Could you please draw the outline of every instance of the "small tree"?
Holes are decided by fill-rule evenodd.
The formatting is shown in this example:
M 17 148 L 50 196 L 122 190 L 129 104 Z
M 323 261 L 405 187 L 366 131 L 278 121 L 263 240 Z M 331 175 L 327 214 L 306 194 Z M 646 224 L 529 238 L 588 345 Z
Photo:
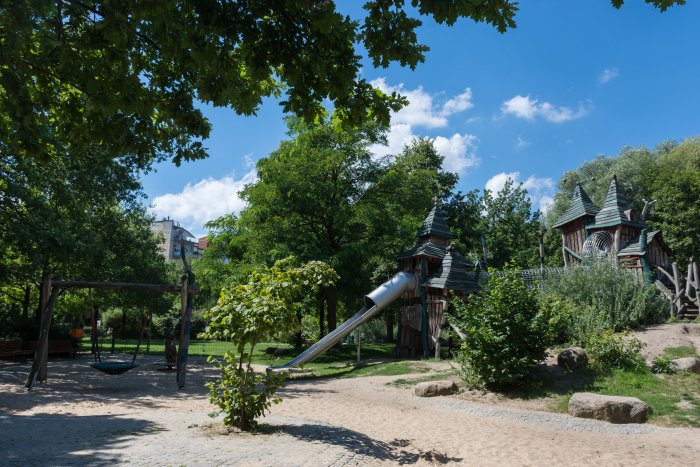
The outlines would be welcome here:
M 204 337 L 230 340 L 236 344 L 236 355 L 226 353 L 223 362 L 216 362 L 221 372 L 220 379 L 206 385 L 210 390 L 210 401 L 219 407 L 225 415 L 224 424 L 248 430 L 256 426 L 256 419 L 264 414 L 273 404 L 280 402 L 273 396 L 284 380 L 279 375 L 271 374 L 267 376 L 255 372 L 252 367 L 252 356 L 256 345 L 269 336 L 274 336 L 296 329 L 300 326 L 296 318 L 303 294 L 333 285 L 338 277 L 334 270 L 325 263 L 315 261 L 307 263 L 300 267 L 293 267 L 291 257 L 277 262 L 272 267 L 259 269 L 251 273 L 246 283 L 235 284 L 223 289 L 216 305 L 206 315 L 210 322 L 204 333 Z
M 465 302 L 454 299 L 452 315 L 448 318 L 466 332 L 468 337 L 462 342 L 459 358 L 461 362 L 465 379 L 475 386 L 518 384 L 540 360 L 544 359 L 547 346 L 547 323 L 538 313 L 538 303 L 535 291 L 529 289 L 516 271 L 508 270 L 502 275 L 491 275 L 485 290 L 471 297 Z

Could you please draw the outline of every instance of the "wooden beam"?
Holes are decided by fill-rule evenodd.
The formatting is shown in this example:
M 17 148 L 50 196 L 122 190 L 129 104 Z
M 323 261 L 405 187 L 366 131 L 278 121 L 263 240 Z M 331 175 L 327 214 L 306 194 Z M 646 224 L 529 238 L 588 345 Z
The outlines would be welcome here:
M 40 323 L 40 333 L 37 348 L 35 352 L 34 359 L 26 384 L 27 389 L 31 390 L 38 378 L 41 381 L 45 381 L 47 377 L 48 343 L 48 339 L 53 309 L 55 305 L 59 289 L 51 287 L 51 275 L 50 271 L 45 271 L 42 281 L 42 297 Z M 60 273 L 57 276 L 60 281 Z
M 693 267 L 695 284 L 695 300 L 699 310 L 700 310 L 700 278 L 698 264 L 694 262 L 692 263 Z
M 571 256 L 580 261 L 583 259 L 582 257 L 574 252 L 570 249 L 568 247 L 564 246 L 564 250 L 571 255 Z
M 668 277 L 671 282 L 675 281 L 674 280 L 674 277 L 662 267 L 658 265 L 657 270 L 661 272 Z
M 182 277 L 181 284 L 181 317 L 182 315 L 180 334 L 180 339 L 177 360 L 177 374 L 176 378 L 179 391 L 185 387 L 187 366 L 189 341 L 191 329 L 191 322 L 193 307 L 193 297 L 189 290 L 195 286 L 195 276 L 190 270 Z
M 64 281 L 56 280 L 52 282 L 52 286 L 59 289 L 80 288 L 102 289 L 125 290 L 135 290 L 155 292 L 166 293 L 181 293 L 181 285 L 153 284 L 127 283 L 115 282 L 80 281 Z M 200 289 L 194 285 L 188 289 L 188 293 L 197 293 Z

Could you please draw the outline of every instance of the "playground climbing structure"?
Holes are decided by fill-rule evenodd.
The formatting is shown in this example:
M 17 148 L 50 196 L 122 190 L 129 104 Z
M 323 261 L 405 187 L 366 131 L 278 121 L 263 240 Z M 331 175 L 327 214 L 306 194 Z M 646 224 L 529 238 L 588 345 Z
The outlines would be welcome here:
M 649 232 L 646 218 L 649 202 L 640 216 L 626 201 L 616 176 L 613 176 L 602 208 L 595 206 L 580 183 L 575 186 L 571 206 L 555 223 L 552 227 L 560 230 L 562 235 L 562 250 L 565 266 L 581 261 L 608 258 L 620 266 L 641 272 L 648 281 L 652 282 L 655 270 L 668 267 L 671 251 L 664 241 L 661 230 Z

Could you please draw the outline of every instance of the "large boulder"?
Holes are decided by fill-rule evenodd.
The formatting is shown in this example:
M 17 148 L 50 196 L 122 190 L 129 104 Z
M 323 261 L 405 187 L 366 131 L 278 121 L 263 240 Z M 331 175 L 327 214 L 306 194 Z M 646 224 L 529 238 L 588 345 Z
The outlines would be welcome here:
M 588 357 L 587 353 L 583 348 L 577 347 L 571 347 L 573 348 L 568 348 L 559 353 L 557 357 L 557 364 L 568 371 L 572 371 L 579 367 L 585 367 L 588 363 Z
M 671 363 L 677 371 L 687 371 L 700 374 L 700 359 L 693 357 L 685 357 L 671 360 Z
M 452 381 L 430 381 L 428 382 L 424 382 L 418 383 L 415 387 L 415 395 L 421 397 L 428 397 L 449 395 L 458 392 L 457 384 Z
M 651 412 L 650 406 L 644 402 L 634 397 L 628 397 L 601 395 L 590 393 L 576 393 L 570 398 L 568 409 L 570 415 L 581 418 L 588 418 L 606 421 L 613 423 L 644 423 Z

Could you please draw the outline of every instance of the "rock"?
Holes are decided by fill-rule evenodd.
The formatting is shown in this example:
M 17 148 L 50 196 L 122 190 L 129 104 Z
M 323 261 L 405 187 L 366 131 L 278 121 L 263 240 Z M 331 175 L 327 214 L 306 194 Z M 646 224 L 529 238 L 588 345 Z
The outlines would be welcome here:
M 671 363 L 677 371 L 687 371 L 700 374 L 700 359 L 693 357 L 685 357 L 671 360 Z
M 647 417 L 651 412 L 650 406 L 644 402 L 634 397 L 628 397 L 601 395 L 590 393 L 575 393 L 571 398 L 569 402 L 568 411 L 570 415 L 581 418 L 589 418 L 606 421 L 613 423 L 644 423 Z
M 557 357 L 557 365 L 569 371 L 573 371 L 577 368 L 586 366 L 588 363 L 588 356 L 586 351 L 579 347 L 573 347 L 562 350 Z
M 415 395 L 421 397 L 428 397 L 448 395 L 453 394 L 458 391 L 457 385 L 452 381 L 431 381 L 425 382 L 418 383 L 415 387 Z

